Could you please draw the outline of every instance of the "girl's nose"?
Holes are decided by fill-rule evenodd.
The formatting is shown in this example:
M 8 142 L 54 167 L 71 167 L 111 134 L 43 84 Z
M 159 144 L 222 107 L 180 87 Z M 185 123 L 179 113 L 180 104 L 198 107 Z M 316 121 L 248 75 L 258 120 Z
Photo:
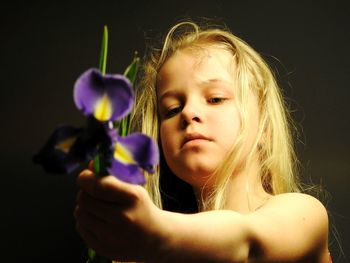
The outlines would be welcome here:
M 189 125 L 193 123 L 198 123 L 202 122 L 202 118 L 199 110 L 198 107 L 194 107 L 194 105 L 185 105 L 185 106 L 182 111 L 181 115 L 181 122 L 182 128 L 186 128 Z

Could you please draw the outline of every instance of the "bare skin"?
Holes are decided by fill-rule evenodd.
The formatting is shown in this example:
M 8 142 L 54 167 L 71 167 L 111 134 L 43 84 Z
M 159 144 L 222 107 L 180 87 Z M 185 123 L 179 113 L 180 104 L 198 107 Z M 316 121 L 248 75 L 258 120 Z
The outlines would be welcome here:
M 189 215 L 164 211 L 155 206 L 144 188 L 122 182 L 112 176 L 98 177 L 89 170 L 84 170 L 78 178 L 79 191 L 75 214 L 77 222 L 77 229 L 87 245 L 106 257 L 123 261 L 137 261 L 157 263 L 170 262 L 309 262 L 325 263 L 329 262 L 328 249 L 328 216 L 325 208 L 318 200 L 305 194 L 293 193 L 272 196 L 265 192 L 259 179 L 260 170 L 259 159 L 256 152 L 248 166 L 231 175 L 228 186 L 226 210 L 207 211 Z M 210 176 L 235 142 L 239 133 L 241 123 L 234 92 L 236 83 L 232 73 L 236 69 L 226 51 L 208 48 L 206 55 L 199 60 L 197 55 L 190 52 L 178 52 L 165 63 L 160 71 L 157 88 L 160 112 L 160 133 L 163 152 L 171 169 L 177 176 L 191 184 L 198 197 L 205 198 L 205 187 L 213 186 Z M 245 142 L 242 161 L 247 157 L 257 135 L 257 125 L 259 118 L 257 99 L 251 94 L 249 108 L 248 125 L 250 129 Z
M 77 198 L 77 207 L 75 213 L 78 231 L 88 246 L 93 248 L 102 255 L 117 260 L 151 262 L 317 262 L 324 263 L 329 262 L 327 243 L 328 220 L 326 211 L 319 201 L 307 195 L 301 194 L 284 194 L 271 197 L 261 208 L 254 212 L 246 214 L 242 214 L 231 210 L 211 211 L 188 215 L 163 211 L 158 208 L 153 204 L 145 190 L 141 187 L 124 183 L 112 176 L 98 178 L 90 170 L 84 170 L 77 179 L 81 190 Z

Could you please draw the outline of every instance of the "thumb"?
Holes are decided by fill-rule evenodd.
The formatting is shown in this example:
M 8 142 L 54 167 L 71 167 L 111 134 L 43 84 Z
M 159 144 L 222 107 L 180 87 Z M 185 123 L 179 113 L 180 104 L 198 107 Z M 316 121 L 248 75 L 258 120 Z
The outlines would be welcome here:
M 88 163 L 88 170 L 92 171 L 93 173 L 94 169 L 94 161 L 92 160 L 91 159 Z
M 78 186 L 84 191 L 90 195 L 98 199 L 109 202 L 116 202 L 124 205 L 127 204 L 133 203 L 138 197 L 141 186 L 127 183 L 124 182 L 111 175 L 101 177 L 95 174 L 90 170 L 84 170 L 79 174 L 77 181 Z

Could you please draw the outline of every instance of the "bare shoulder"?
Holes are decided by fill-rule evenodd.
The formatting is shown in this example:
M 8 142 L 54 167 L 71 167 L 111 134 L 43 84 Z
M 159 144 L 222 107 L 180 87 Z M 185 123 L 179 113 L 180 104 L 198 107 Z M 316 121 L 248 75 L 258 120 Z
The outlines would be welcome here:
M 315 257 L 309 262 L 326 262 L 328 249 L 328 217 L 327 210 L 319 200 L 307 194 L 295 193 L 288 193 L 273 196 L 259 209 L 248 215 L 253 236 L 261 250 L 275 260 L 288 261 L 299 260 L 306 257 Z
M 286 193 L 273 196 L 268 200 L 262 208 L 266 208 L 268 209 L 273 207 L 276 208 L 280 207 L 282 210 L 295 208 L 296 209 L 304 210 L 315 213 L 319 213 L 320 216 L 327 216 L 327 211 L 323 204 L 319 200 L 312 196 L 307 194 L 299 193 Z
M 282 218 L 284 223 L 285 222 L 293 225 L 296 224 L 301 228 L 310 224 L 314 225 L 313 229 L 318 227 L 324 229 L 324 228 L 328 230 L 328 215 L 327 211 L 325 207 L 319 200 L 312 196 L 306 194 L 300 193 L 286 193 L 273 196 L 259 209 L 253 213 L 253 215 L 262 216 L 270 218 L 270 220 L 275 221 Z

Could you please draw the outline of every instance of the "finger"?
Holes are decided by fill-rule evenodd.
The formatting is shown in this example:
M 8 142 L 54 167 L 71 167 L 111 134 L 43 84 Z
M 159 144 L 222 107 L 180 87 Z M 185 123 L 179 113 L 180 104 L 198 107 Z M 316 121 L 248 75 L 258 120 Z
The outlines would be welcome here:
M 123 204 L 133 202 L 137 200 L 141 186 L 131 184 L 123 182 L 111 175 L 100 177 L 96 175 L 92 172 L 88 170 L 84 170 L 78 177 L 77 182 L 80 188 L 88 193 L 94 197 L 106 201 L 113 202 L 117 202 Z
M 98 253 L 102 255 L 102 245 L 100 245 L 97 238 L 90 229 L 79 223 L 77 223 L 76 226 L 76 230 L 87 246 L 88 247 L 93 249 Z
M 94 164 L 93 160 L 90 160 L 88 163 L 88 169 L 93 172 L 94 170 Z
M 88 212 L 92 214 L 101 220 L 111 224 L 114 224 L 119 221 L 123 219 L 123 213 L 125 206 L 118 204 L 115 202 L 110 202 L 102 201 L 93 197 L 89 194 L 85 192 L 80 191 L 77 196 L 77 204 L 79 208 Z
M 76 230 L 87 244 L 89 246 L 94 245 L 95 247 L 98 242 L 98 239 L 96 234 L 90 229 L 92 225 L 88 226 L 87 225 L 86 215 L 84 215 L 84 212 L 77 206 L 75 209 L 74 214 L 75 219 L 76 217 Z
M 97 243 L 104 239 L 103 238 L 102 229 L 104 229 L 107 224 L 104 221 L 78 206 L 77 206 L 74 212 L 74 217 L 75 215 L 77 227 L 79 227 L 79 229 L 83 229 L 86 233 L 85 233 L 89 238 L 89 240 L 94 241 L 92 242 Z
M 78 207 L 77 207 L 75 211 L 76 222 L 76 229 L 79 234 L 86 244 L 89 247 L 95 250 L 99 254 L 104 256 L 108 258 L 113 258 L 112 248 L 110 250 L 109 244 L 105 242 L 110 231 L 107 225 L 90 214 L 85 212 Z

